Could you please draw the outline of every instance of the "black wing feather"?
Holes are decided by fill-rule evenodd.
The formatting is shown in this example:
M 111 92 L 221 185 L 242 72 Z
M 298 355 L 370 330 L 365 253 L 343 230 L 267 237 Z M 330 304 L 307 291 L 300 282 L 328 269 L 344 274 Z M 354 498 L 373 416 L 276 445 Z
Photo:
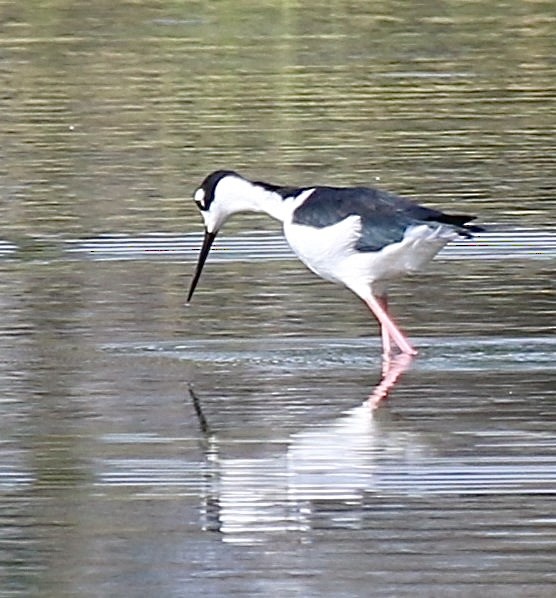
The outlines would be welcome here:
M 321 228 L 335 224 L 352 215 L 360 215 L 362 222 L 362 232 L 356 248 L 361 251 L 377 251 L 389 244 L 401 241 L 407 228 L 413 225 L 427 223 L 440 223 L 454 226 L 459 233 L 465 236 L 470 236 L 470 232 L 478 232 L 479 228 L 465 225 L 472 217 L 461 215 L 450 215 L 443 212 L 422 206 L 402 197 L 374 188 L 361 187 L 347 188 L 317 187 L 307 200 L 295 210 L 293 217 L 294 223 Z

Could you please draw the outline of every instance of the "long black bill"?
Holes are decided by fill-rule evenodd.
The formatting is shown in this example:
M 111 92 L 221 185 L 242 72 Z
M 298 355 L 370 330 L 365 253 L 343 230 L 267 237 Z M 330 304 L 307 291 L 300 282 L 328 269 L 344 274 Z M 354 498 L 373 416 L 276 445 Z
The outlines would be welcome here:
M 198 282 L 205 262 L 209 253 L 211 247 L 216 237 L 217 233 L 218 232 L 210 233 L 205 229 L 205 234 L 196 269 L 194 276 L 191 283 L 187 299 L 187 303 L 189 303 L 192 297 Z

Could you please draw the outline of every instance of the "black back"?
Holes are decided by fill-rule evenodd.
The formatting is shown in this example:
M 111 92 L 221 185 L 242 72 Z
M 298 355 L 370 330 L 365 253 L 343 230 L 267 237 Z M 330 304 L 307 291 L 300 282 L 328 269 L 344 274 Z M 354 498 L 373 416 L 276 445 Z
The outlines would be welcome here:
M 474 217 L 462 215 L 450 215 L 415 203 L 405 198 L 373 188 L 361 187 L 346 188 L 324 187 L 317 187 L 305 202 L 295 210 L 293 217 L 294 223 L 321 228 L 333 225 L 352 215 L 358 215 L 362 221 L 362 231 L 356 247 L 360 251 L 377 251 L 389 244 L 401 241 L 407 228 L 413 225 L 428 223 L 448 224 L 454 227 L 456 231 L 464 236 L 471 236 L 470 232 L 480 232 L 480 228 L 465 224 Z

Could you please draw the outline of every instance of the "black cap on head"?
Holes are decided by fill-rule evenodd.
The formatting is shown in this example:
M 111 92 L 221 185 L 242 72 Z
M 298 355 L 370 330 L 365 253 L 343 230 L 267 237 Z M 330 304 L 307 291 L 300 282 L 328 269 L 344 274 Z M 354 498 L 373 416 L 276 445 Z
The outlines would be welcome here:
M 219 181 L 226 176 L 240 176 L 236 172 L 229 170 L 217 170 L 208 175 L 197 189 L 194 195 L 194 199 L 199 209 L 205 211 L 209 209 L 214 197 L 215 189 Z

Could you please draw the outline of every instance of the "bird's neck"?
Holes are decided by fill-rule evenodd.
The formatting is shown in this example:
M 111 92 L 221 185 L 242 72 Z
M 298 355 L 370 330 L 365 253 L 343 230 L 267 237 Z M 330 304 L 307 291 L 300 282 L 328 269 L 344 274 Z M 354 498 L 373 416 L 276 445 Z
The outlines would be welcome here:
M 278 188 L 262 183 L 256 183 L 243 179 L 236 179 L 232 203 L 234 212 L 246 211 L 251 212 L 262 212 L 282 222 L 286 219 L 289 213 L 288 207 L 288 203 L 282 194 L 278 193 Z

